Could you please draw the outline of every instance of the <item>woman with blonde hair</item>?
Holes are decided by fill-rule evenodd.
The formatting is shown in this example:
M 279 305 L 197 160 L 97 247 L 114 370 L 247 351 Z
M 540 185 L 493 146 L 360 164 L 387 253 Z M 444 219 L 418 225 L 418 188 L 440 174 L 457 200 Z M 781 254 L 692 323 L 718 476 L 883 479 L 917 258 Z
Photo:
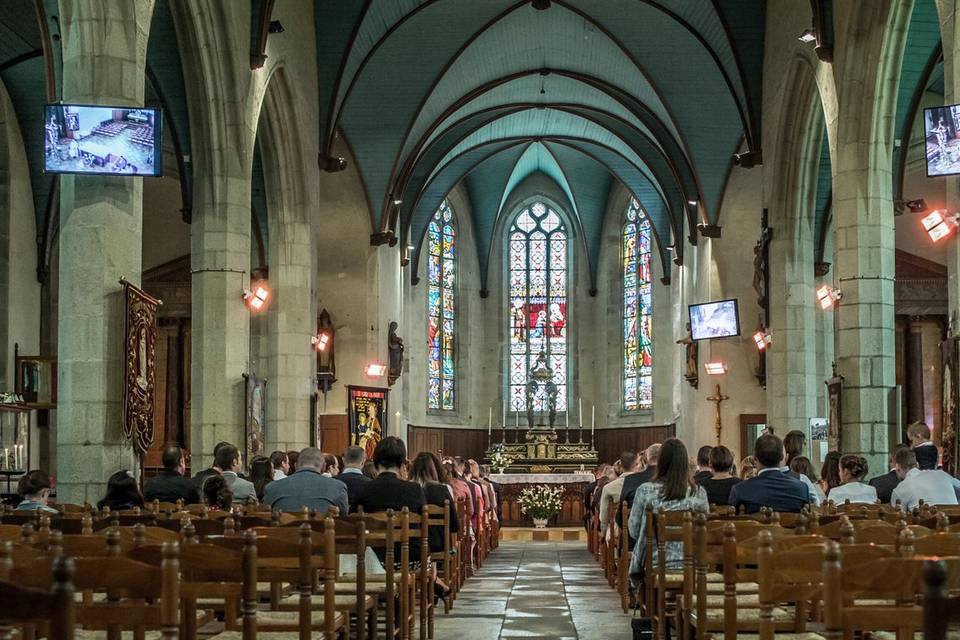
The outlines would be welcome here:
M 757 474 L 758 468 L 758 464 L 756 460 L 753 456 L 747 456 L 741 460 L 738 466 L 739 472 L 739 477 L 743 480 L 755 477 Z

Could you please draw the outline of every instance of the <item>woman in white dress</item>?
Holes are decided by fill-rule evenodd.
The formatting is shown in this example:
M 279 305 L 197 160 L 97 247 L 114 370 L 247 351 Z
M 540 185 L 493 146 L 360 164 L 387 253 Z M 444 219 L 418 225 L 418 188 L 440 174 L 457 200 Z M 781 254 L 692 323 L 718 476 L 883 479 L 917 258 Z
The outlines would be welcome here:
M 835 504 L 842 504 L 849 500 L 850 503 L 857 503 L 874 504 L 878 502 L 876 488 L 861 481 L 868 474 L 868 467 L 866 459 L 861 456 L 848 454 L 841 457 L 839 464 L 839 473 L 842 484 L 830 490 L 828 497 Z

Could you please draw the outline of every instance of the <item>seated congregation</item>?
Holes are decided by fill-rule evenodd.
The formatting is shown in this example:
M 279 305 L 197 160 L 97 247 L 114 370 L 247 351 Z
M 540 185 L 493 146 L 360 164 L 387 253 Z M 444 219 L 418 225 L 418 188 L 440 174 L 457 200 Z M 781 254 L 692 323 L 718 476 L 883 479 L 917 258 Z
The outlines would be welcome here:
M 237 448 L 229 443 L 217 444 L 213 466 L 188 478 L 182 449 L 171 445 L 163 453 L 164 472 L 146 481 L 142 494 L 133 473 L 123 470 L 110 476 L 105 495 L 96 506 L 55 503 L 48 475 L 38 469 L 24 474 L 19 483 L 20 502 L 0 510 L 0 627 L 20 638 L 92 638 L 151 637 L 232 640 L 296 638 L 432 638 L 435 607 L 449 613 L 464 584 L 497 545 L 497 491 L 475 461 L 423 452 L 409 461 L 404 441 L 392 436 L 379 441 L 369 462 L 362 447 L 350 447 L 340 457 L 311 448 L 253 459 L 244 477 Z
M 753 454 L 736 465 L 727 446 L 700 447 L 693 463 L 682 440 L 671 438 L 639 452 L 625 451 L 615 464 L 601 464 L 584 495 L 589 550 L 601 565 L 608 584 L 617 591 L 624 613 L 633 612 L 635 637 L 803 639 L 812 640 L 837 637 L 928 638 L 960 637 L 947 626 L 960 620 L 960 480 L 937 468 L 936 447 L 929 446 L 929 430 L 919 422 L 908 427 L 912 446 L 900 445 L 890 457 L 890 471 L 867 482 L 868 465 L 860 455 L 829 454 L 817 478 L 803 453 L 805 434 L 792 430 L 783 440 L 769 431 L 756 440 Z

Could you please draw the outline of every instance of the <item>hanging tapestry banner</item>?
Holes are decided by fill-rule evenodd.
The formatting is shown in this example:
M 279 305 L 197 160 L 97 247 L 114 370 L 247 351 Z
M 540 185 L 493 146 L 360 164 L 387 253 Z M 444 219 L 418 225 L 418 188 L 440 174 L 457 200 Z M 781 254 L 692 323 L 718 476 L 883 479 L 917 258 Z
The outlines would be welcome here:
M 124 411 L 123 432 L 125 437 L 133 441 L 135 448 L 144 453 L 152 444 L 154 439 L 154 417 L 157 327 L 157 310 L 161 302 L 125 280 L 120 280 L 125 289 L 124 376 Z

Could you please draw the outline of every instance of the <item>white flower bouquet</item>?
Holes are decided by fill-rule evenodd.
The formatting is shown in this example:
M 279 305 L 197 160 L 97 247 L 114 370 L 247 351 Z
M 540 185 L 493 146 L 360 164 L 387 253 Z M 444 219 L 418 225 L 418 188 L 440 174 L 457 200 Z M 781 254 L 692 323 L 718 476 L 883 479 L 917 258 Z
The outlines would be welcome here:
M 560 511 L 562 507 L 562 487 L 553 487 L 546 485 L 539 485 L 532 487 L 528 487 L 522 491 L 519 500 L 523 514 L 535 519 L 548 519 Z

